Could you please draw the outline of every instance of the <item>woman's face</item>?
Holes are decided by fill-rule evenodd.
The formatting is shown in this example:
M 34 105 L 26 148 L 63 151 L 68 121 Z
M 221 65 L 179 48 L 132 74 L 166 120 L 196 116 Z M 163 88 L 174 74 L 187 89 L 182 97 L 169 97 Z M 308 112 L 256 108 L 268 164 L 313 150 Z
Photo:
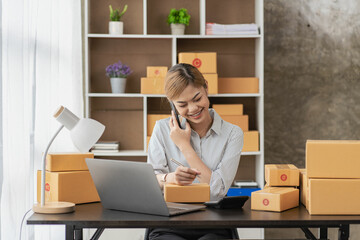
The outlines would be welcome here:
M 179 97 L 172 100 L 175 105 L 178 112 L 181 116 L 185 118 L 189 121 L 195 123 L 200 123 L 207 119 L 209 114 L 208 110 L 209 106 L 209 100 L 207 96 L 207 90 L 203 87 L 197 88 L 190 84 L 184 90 Z

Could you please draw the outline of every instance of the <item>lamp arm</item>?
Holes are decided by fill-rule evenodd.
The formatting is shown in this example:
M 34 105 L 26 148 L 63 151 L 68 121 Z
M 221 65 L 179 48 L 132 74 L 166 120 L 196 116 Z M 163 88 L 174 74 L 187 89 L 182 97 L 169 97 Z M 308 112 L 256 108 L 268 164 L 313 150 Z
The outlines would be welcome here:
M 52 143 L 61 130 L 63 129 L 64 125 L 61 125 L 59 129 L 56 132 L 48 144 L 45 151 L 43 155 L 42 162 L 41 182 L 41 206 L 44 206 L 45 204 L 45 179 L 46 173 L 45 175 L 46 165 L 46 157 L 49 149 Z

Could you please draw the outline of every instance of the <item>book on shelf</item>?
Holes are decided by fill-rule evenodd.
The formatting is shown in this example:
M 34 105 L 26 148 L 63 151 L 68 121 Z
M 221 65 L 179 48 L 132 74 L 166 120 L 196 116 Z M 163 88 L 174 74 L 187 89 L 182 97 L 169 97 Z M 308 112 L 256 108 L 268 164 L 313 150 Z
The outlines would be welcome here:
M 210 23 L 206 23 L 206 35 L 254 35 L 259 34 L 258 27 L 256 24 L 224 24 Z
M 119 145 L 119 142 L 117 141 L 100 141 L 96 143 L 95 143 L 93 147 L 95 149 L 118 149 Z
M 120 151 L 117 149 L 91 149 L 91 152 L 94 153 L 116 153 Z
M 256 182 L 252 180 L 235 180 L 234 182 L 234 186 L 238 187 L 247 188 L 257 188 L 258 186 L 257 182 Z

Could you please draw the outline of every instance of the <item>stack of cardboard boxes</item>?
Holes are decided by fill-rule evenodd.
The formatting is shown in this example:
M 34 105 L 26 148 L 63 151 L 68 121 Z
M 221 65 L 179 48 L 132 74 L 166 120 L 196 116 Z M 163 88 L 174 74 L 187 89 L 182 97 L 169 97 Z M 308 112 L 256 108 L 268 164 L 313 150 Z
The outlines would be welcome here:
M 292 208 L 299 206 L 299 189 L 296 188 L 299 186 L 299 169 L 295 166 L 291 164 L 266 164 L 265 167 L 265 175 L 266 187 L 262 190 L 252 192 L 251 197 L 251 210 L 256 210 L 273 211 L 280 212 Z
M 61 201 L 66 202 L 71 202 L 76 204 L 101 201 L 98 194 L 85 161 L 86 158 L 94 158 L 94 153 L 52 153 L 47 155 L 46 162 L 45 200 L 47 202 L 57 202 Z M 40 169 L 37 173 L 37 199 L 40 203 L 41 195 L 41 173 Z
M 360 206 L 359 202 L 360 194 L 360 141 L 352 140 L 308 140 L 306 144 L 306 169 L 301 172 L 301 200 L 311 215 L 356 215 L 360 214 Z
M 168 67 L 164 66 L 148 66 L 147 69 L 147 77 L 145 77 L 141 78 L 141 93 L 144 94 L 165 94 L 164 87 L 164 81 L 166 74 L 168 70 Z

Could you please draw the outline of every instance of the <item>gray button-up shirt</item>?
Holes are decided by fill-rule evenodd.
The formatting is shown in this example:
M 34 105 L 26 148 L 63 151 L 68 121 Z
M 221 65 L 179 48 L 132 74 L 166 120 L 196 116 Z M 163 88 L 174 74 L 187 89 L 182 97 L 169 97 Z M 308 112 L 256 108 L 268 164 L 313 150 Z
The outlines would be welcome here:
M 211 200 L 216 200 L 226 195 L 226 194 L 234 179 L 239 164 L 241 152 L 243 145 L 243 132 L 240 127 L 229 123 L 223 120 L 213 109 L 209 109 L 210 114 L 213 119 L 213 123 L 211 127 L 204 137 L 200 138 L 198 134 L 193 130 L 191 132 L 191 137 L 190 141 L 193 148 L 199 157 L 212 172 L 210 183 Z M 170 137 L 169 117 L 156 122 L 149 144 L 148 151 L 148 157 L 147 162 L 152 165 L 156 174 L 174 172 L 178 166 L 169 159 L 173 158 L 185 166 L 190 167 L 185 158 L 177 146 L 173 142 Z M 181 124 L 184 129 L 185 126 L 185 118 Z M 199 182 L 196 178 L 194 182 Z

